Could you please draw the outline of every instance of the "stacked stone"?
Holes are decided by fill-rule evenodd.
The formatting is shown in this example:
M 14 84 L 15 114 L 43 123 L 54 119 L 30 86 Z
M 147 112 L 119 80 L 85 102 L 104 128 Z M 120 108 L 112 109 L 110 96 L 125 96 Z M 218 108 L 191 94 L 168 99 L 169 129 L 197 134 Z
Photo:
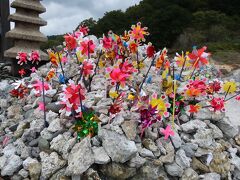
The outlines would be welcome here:
M 15 58 L 16 57 L 18 52 L 21 51 L 27 52 L 29 53 L 33 50 L 39 50 L 41 57 L 42 60 L 46 60 L 49 58 L 48 57 L 44 52 L 40 50 L 40 44 L 47 41 L 47 37 L 39 31 L 41 26 L 44 26 L 48 23 L 38 16 L 40 15 L 38 14 L 44 13 L 46 10 L 43 6 L 39 1 L 40 0 L 16 0 L 11 3 L 11 7 L 15 8 L 16 12 L 13 14 L 9 16 L 9 20 L 15 22 L 15 28 L 10 31 L 6 33 L 6 37 L 14 40 L 14 47 L 11 48 L 6 51 L 5 52 L 5 56 L 11 58 Z

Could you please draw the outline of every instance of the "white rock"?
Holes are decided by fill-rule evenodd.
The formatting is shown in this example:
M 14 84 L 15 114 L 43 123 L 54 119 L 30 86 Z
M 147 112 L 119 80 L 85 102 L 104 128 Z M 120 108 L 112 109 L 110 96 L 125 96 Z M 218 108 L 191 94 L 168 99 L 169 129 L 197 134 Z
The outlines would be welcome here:
M 101 129 L 98 135 L 99 137 L 102 141 L 102 145 L 106 151 L 109 156 L 111 157 L 112 161 L 116 162 L 120 162 L 123 163 L 129 160 L 136 155 L 137 151 L 137 148 L 134 142 L 133 141 L 129 141 L 126 137 L 117 133 L 116 132 L 104 129 Z
M 110 160 L 110 159 L 103 147 L 93 147 L 92 150 L 93 150 L 94 158 L 94 162 L 97 164 L 106 164 L 111 161 Z
M 221 178 L 221 177 L 219 174 L 215 173 L 206 173 L 208 174 L 201 175 L 198 177 L 202 180 L 220 180 Z
M 190 167 L 191 159 L 192 158 L 188 158 L 186 155 L 184 150 L 183 149 L 179 149 L 176 153 L 175 160 L 178 165 L 183 168 L 183 169 L 188 168 Z
M 213 139 L 212 130 L 210 129 L 199 129 L 195 135 L 194 136 L 194 140 L 192 140 L 192 142 L 197 144 L 200 146 L 198 147 L 206 148 L 210 148 L 208 147 L 212 145 L 214 141 Z
M 1 170 L 1 175 L 4 176 L 11 176 L 21 167 L 22 163 L 22 161 L 20 157 L 16 155 L 11 155 L 11 156 L 6 159 L 8 160 L 4 159 L 2 159 L 6 162 L 5 163 L 2 169 Z
M 228 138 L 232 138 L 238 134 L 238 130 L 237 127 L 230 123 L 229 119 L 230 118 L 227 117 L 223 118 L 220 122 L 219 120 L 216 124 Z
M 168 174 L 175 177 L 178 176 L 176 177 L 181 177 L 184 171 L 183 168 L 182 168 L 174 162 L 175 163 L 165 165 L 165 168 Z
M 202 122 L 204 121 L 198 120 L 192 120 L 188 122 L 181 125 L 182 130 L 187 133 L 191 133 L 196 131 L 196 130 L 205 128 L 207 126 L 206 123 Z
M 66 175 L 79 175 L 86 171 L 94 162 L 94 156 L 91 147 L 91 145 L 89 137 L 85 137 L 80 143 L 75 144 L 70 153 L 68 159 L 68 166 L 66 170 Z
M 58 170 L 62 168 L 66 163 L 67 162 L 61 159 L 60 158 L 56 152 L 52 152 L 50 155 L 44 152 L 41 152 L 40 155 L 42 167 L 41 172 L 41 177 L 45 179 L 49 178 L 52 175 Z
M 22 169 L 17 173 L 24 178 L 27 178 L 29 174 L 28 171 L 24 170 L 26 169 Z
M 50 123 L 48 128 L 46 129 L 49 131 L 54 133 L 55 132 L 62 130 L 64 128 L 61 126 L 60 119 L 58 118 L 53 120 L 52 119 L 51 123 Z
M 140 156 L 145 157 L 154 158 L 155 157 L 152 151 L 149 150 L 145 148 L 142 148 L 140 152 L 139 151 Z

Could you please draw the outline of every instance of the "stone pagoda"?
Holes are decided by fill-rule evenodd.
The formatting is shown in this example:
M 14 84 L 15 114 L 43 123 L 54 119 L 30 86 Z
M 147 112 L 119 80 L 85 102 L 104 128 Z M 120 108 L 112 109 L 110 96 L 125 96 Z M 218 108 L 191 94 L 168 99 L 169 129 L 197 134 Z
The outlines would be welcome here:
M 42 51 L 40 49 L 40 44 L 47 41 L 47 37 L 43 34 L 40 31 L 40 27 L 43 26 L 47 25 L 47 22 L 43 20 L 43 19 L 39 17 L 39 14 L 46 12 L 46 8 L 41 4 L 39 0 L 15 0 L 11 3 L 11 7 L 15 8 L 16 10 L 17 11 L 9 16 L 9 20 L 15 22 L 15 28 L 6 33 L 6 37 L 9 38 L 13 39 L 14 45 L 13 47 L 5 51 L 4 56 L 8 57 L 13 59 L 13 66 L 16 65 L 17 60 L 16 59 L 17 53 L 20 51 L 28 52 L 29 53 L 33 50 L 38 50 L 40 53 L 42 61 L 43 60 L 48 60 L 48 55 Z

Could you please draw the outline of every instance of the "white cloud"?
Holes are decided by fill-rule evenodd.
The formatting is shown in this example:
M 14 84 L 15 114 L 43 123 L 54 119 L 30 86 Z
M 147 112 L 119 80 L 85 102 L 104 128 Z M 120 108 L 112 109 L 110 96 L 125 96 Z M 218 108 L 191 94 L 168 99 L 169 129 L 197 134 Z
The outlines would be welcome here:
M 82 20 L 93 17 L 96 20 L 104 15 L 105 12 L 113 10 L 120 9 L 124 10 L 130 6 L 137 4 L 141 1 L 139 0 L 84 0 L 43 0 L 42 3 L 47 9 L 46 13 L 45 13 L 40 16 L 48 22 L 47 26 L 41 28 L 42 32 L 47 35 L 58 34 L 62 34 L 73 31 Z

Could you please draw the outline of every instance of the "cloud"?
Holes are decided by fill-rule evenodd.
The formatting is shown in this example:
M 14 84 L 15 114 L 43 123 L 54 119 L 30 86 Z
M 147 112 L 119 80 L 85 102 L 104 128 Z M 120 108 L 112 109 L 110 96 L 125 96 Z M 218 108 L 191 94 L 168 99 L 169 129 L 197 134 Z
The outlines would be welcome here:
M 48 25 L 41 28 L 42 32 L 47 35 L 58 34 L 62 34 L 73 31 L 82 20 L 93 17 L 96 20 L 104 15 L 105 12 L 118 9 L 125 10 L 130 6 L 137 4 L 141 1 L 139 0 L 84 0 L 43 0 L 42 3 L 48 11 L 40 16 L 47 21 Z

